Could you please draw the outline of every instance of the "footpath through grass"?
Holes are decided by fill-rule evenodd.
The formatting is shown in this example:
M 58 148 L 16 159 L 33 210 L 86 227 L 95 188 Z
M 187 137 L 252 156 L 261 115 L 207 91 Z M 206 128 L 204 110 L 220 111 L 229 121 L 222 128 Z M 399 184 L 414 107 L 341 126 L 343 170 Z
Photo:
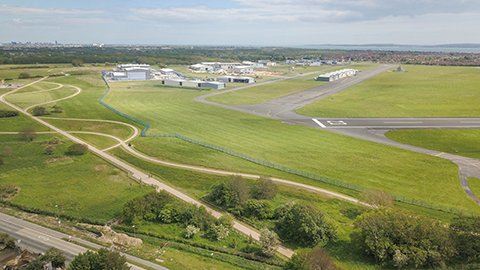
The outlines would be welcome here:
M 388 71 L 325 99 L 315 102 L 296 111 L 300 114 L 318 117 L 475 117 L 480 116 L 480 97 L 478 93 L 480 89 L 480 70 L 474 67 L 415 66 L 407 65 L 402 67 L 409 72 L 394 72 Z
M 456 129 L 452 130 L 438 129 L 432 129 L 430 130 L 396 130 L 390 131 L 385 134 L 389 139 L 399 142 L 420 147 L 472 158 L 480 159 L 480 144 L 477 142 L 480 137 L 480 130 L 476 129 Z
M 305 69 L 304 73 L 315 71 L 319 71 L 318 73 L 281 81 L 269 83 L 264 85 L 257 86 L 210 97 L 206 100 L 224 104 L 241 105 L 258 104 L 295 93 L 325 84 L 326 82 L 315 81 L 314 78 L 315 77 L 322 73 L 348 68 L 359 69 L 368 69 L 377 65 L 373 64 L 363 63 L 361 64 L 356 64 L 345 66 L 332 66 L 310 67 Z M 326 69 L 329 71 L 320 72 Z
M 274 120 L 195 102 L 193 98 L 203 93 L 174 89 L 165 89 L 152 87 L 132 88 L 122 87 L 122 83 L 116 83 L 104 102 L 127 114 L 151 124 L 150 132 L 177 133 L 198 140 L 224 147 L 269 162 L 359 185 L 423 200 L 471 210 L 478 211 L 479 207 L 466 196 L 460 185 L 457 166 L 449 161 L 439 158 L 430 158 L 430 162 L 424 163 L 425 158 L 429 156 L 328 132 L 297 125 L 286 125 Z M 142 137 L 133 142 L 138 148 L 150 155 L 168 160 L 184 159 L 183 163 L 188 163 L 195 157 L 197 164 L 208 167 L 230 168 L 237 166 L 232 159 L 219 160 L 217 164 L 202 161 L 200 149 L 192 147 L 182 147 L 182 151 L 163 151 L 156 142 L 166 138 L 154 138 L 147 141 Z M 178 145 L 169 145 L 169 150 L 174 149 Z

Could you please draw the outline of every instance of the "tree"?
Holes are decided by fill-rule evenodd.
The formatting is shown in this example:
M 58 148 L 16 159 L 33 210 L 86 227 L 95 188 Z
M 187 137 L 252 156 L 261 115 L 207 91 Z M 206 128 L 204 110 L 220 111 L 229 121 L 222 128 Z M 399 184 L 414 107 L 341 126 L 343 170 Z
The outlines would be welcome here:
M 46 114 L 47 114 L 46 108 L 45 107 L 37 106 L 35 107 L 34 107 L 32 111 L 33 111 L 33 115 L 36 116 L 40 116 Z
M 369 189 L 364 191 L 363 190 L 361 197 L 361 201 L 362 201 L 370 205 L 378 207 L 391 207 L 394 205 L 394 201 L 392 196 L 386 192 L 381 190 Z
M 260 220 L 265 219 L 271 218 L 273 215 L 273 207 L 271 203 L 269 201 L 263 200 L 249 199 L 251 200 L 246 201 L 242 209 L 242 214 L 244 217 L 258 219 Z
M 31 77 L 30 74 L 26 73 L 21 73 L 18 75 L 18 79 L 27 79 Z
M 310 270 L 309 266 L 308 257 L 308 252 L 304 250 L 300 250 L 300 251 L 293 255 L 285 264 L 283 268 L 285 270 Z
M 131 268 L 126 264 L 126 260 L 125 256 L 121 256 L 117 251 L 109 251 L 108 249 L 102 248 L 96 253 L 89 251 L 78 255 L 73 259 L 68 268 L 70 270 L 127 270 Z
M 275 197 L 278 189 L 276 185 L 270 178 L 265 177 L 261 176 L 256 182 L 254 187 L 252 191 L 252 196 L 257 199 L 271 200 Z
M 34 129 L 32 128 L 24 128 L 19 134 L 22 140 L 29 141 L 33 141 L 33 140 L 36 136 L 37 135 Z
M 271 257 L 273 256 L 275 251 L 276 251 L 277 247 L 280 243 L 278 236 L 274 231 L 271 231 L 266 228 L 265 228 L 261 230 L 260 237 L 260 244 L 262 247 L 262 251 L 266 256 Z
M 66 257 L 61 250 L 58 249 L 54 247 L 50 247 L 46 252 L 42 260 L 45 262 L 47 262 L 51 261 L 54 267 L 63 267 L 65 264 Z
M 84 61 L 81 59 L 76 59 L 72 60 L 72 65 L 76 67 L 79 67 L 83 65 Z
M 200 231 L 200 228 L 195 227 L 194 225 L 188 225 L 186 228 L 185 238 L 191 238 Z
M 311 204 L 303 203 L 296 203 L 285 211 L 276 224 L 280 236 L 284 239 L 290 240 L 305 246 L 325 245 L 330 241 L 335 241 L 337 237 L 336 227 L 332 221 L 326 217 L 324 213 Z
M 69 147 L 67 152 L 72 155 L 84 155 L 88 150 L 88 146 L 84 144 L 76 143 Z
M 57 137 L 53 137 L 49 142 L 49 144 L 53 144 L 57 145 L 55 144 L 59 144 L 61 143 L 61 139 Z
M 49 155 L 53 155 L 55 152 L 55 147 L 50 145 L 48 146 L 44 149 L 45 153 L 45 154 Z
M 233 175 L 225 182 L 219 184 L 213 187 L 211 195 L 217 205 L 224 206 L 231 210 L 237 207 L 242 205 L 248 200 L 249 196 L 248 188 L 245 181 L 241 176 L 237 175 Z
M 458 252 L 460 258 L 468 262 L 480 262 L 480 216 L 467 217 L 469 216 L 458 216 L 452 220 L 450 227 L 454 232 L 455 245 Z
M 3 150 L 2 151 L 2 156 L 10 156 L 12 152 L 12 149 L 8 146 L 4 146 Z
M 52 112 L 57 113 L 62 113 L 63 111 L 63 110 L 60 106 L 56 105 L 52 106 L 53 109 Z
M 374 257 L 377 261 L 400 265 L 410 264 L 416 267 L 430 265 L 442 265 L 446 261 L 450 259 L 457 254 L 452 235 L 452 230 L 440 222 L 427 217 L 418 215 L 415 212 L 393 208 L 381 208 L 359 215 L 354 223 L 355 228 L 355 232 L 352 236 L 352 241 L 368 254 Z
M 317 246 L 310 253 L 304 250 L 300 250 L 298 253 L 293 255 L 290 260 L 287 261 L 283 269 L 288 270 L 341 270 L 341 267 L 336 266 L 334 262 L 329 255 L 325 250 Z

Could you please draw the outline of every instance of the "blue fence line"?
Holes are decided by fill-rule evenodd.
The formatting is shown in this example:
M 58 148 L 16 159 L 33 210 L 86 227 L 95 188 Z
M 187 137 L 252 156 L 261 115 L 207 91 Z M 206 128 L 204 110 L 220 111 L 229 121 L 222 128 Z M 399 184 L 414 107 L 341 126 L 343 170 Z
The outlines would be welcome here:
M 145 136 L 145 132 L 149 129 L 149 124 L 147 123 L 120 112 L 102 101 L 105 96 L 109 93 L 110 89 L 110 87 L 106 79 L 105 78 L 106 73 L 104 70 L 102 73 L 102 77 L 108 88 L 108 89 L 102 97 L 99 102 L 103 105 L 107 107 L 109 109 L 120 115 L 138 123 L 142 124 L 143 125 L 147 127 L 141 132 L 141 136 Z

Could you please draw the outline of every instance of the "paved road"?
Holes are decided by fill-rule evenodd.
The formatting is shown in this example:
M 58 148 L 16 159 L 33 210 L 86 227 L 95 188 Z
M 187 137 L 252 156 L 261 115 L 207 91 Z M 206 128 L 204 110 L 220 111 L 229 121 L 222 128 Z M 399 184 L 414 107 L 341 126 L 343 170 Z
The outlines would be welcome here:
M 294 111 L 313 102 L 337 93 L 395 67 L 391 65 L 383 65 L 359 73 L 354 77 L 349 77 L 338 80 L 263 103 L 252 105 L 226 105 L 205 100 L 212 94 L 196 97 L 197 101 L 221 107 L 280 120 L 288 124 L 298 124 L 329 131 L 345 135 L 401 148 L 448 159 L 455 163 L 459 166 L 459 176 L 461 185 L 465 192 L 471 199 L 480 204 L 480 200 L 471 190 L 468 185 L 468 177 L 475 177 L 480 179 L 480 160 L 463 157 L 399 143 L 386 138 L 384 134 L 387 130 L 398 129 L 480 129 L 480 118 L 364 118 L 329 118 L 311 117 L 298 114 Z M 214 94 L 223 94 L 223 90 Z M 232 89 L 226 91 L 234 91 L 240 89 Z M 377 130 L 384 130 L 378 133 Z
M 15 239 L 21 241 L 18 245 L 23 248 L 25 248 L 32 252 L 37 253 L 45 252 L 49 247 L 55 247 L 61 250 L 67 257 L 67 264 L 72 261 L 76 254 L 87 252 L 87 248 L 75 244 L 61 239 L 64 238 L 68 238 L 69 235 L 55 231 L 11 216 L 1 213 L 0 214 L 0 231 L 8 234 Z M 143 264 L 154 269 L 165 270 L 169 270 L 167 268 L 127 254 L 121 253 L 129 259 Z M 99 249 L 103 247 L 76 237 L 72 237 L 72 240 Z M 144 269 L 135 265 L 129 264 L 133 270 L 137 270 Z

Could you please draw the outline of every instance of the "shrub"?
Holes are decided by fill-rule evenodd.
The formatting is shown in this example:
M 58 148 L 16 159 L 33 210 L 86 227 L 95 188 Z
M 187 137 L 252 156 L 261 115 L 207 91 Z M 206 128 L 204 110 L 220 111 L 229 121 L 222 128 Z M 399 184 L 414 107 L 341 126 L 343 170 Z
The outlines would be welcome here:
M 188 225 L 186 228 L 185 238 L 191 238 L 201 230 L 193 225 Z
M 275 232 L 271 231 L 266 228 L 265 228 L 261 230 L 260 237 L 260 243 L 262 247 L 262 251 L 266 256 L 271 257 L 273 256 L 276 249 L 280 242 L 278 236 Z
M 55 147 L 50 145 L 51 146 L 47 146 L 45 149 L 44 148 L 45 154 L 49 155 L 53 155 L 55 152 Z
M 4 162 L 2 157 L 0 157 L 0 165 L 3 165 Z
M 59 144 L 61 143 L 61 139 L 57 137 L 53 137 L 49 142 L 49 144 Z
M 17 111 L 4 110 L 0 110 L 0 118 L 14 117 L 19 115 L 19 112 Z
M 72 145 L 68 148 L 68 154 L 73 155 L 83 155 L 87 152 L 88 148 L 88 146 L 84 144 L 76 143 Z
M 251 200 L 246 201 L 244 205 L 243 206 L 242 213 L 243 217 L 261 219 L 259 220 L 271 218 L 273 215 L 273 207 L 271 203 L 269 201 L 261 200 L 249 199 Z
M 30 74 L 26 73 L 21 73 L 18 75 L 18 79 L 27 79 L 31 77 Z
M 24 128 L 20 133 L 19 131 L 20 138 L 23 140 L 29 141 L 33 141 L 33 140 L 36 136 L 37 135 L 34 129 L 32 128 Z
M 361 201 L 373 206 L 379 207 L 383 206 L 384 207 L 391 207 L 394 205 L 394 201 L 392 196 L 386 192 L 381 190 L 369 189 L 364 191 L 363 190 L 361 197 Z
M 53 108 L 52 112 L 57 113 L 61 113 L 63 112 L 63 108 L 59 107 L 61 106 L 55 105 L 51 107 Z
M 271 200 L 275 197 L 278 189 L 276 185 L 270 178 L 264 177 L 260 177 L 256 182 L 254 187 L 252 191 L 252 196 L 257 199 Z

